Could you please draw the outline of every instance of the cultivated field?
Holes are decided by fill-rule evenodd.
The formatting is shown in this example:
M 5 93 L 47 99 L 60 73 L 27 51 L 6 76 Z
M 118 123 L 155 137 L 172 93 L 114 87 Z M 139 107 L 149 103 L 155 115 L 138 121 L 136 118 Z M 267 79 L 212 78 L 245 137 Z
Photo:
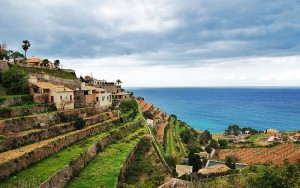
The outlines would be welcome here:
M 218 150 L 219 155 L 218 159 L 224 160 L 226 156 L 230 155 L 234 155 L 235 156 L 239 159 L 240 163 L 251 164 L 263 164 L 272 161 L 273 164 L 279 164 L 279 165 L 284 163 L 284 159 L 288 159 L 290 162 L 294 162 L 299 159 L 300 159 L 300 146 L 295 144 L 281 144 L 272 148 L 254 148 L 232 149 L 222 149 Z

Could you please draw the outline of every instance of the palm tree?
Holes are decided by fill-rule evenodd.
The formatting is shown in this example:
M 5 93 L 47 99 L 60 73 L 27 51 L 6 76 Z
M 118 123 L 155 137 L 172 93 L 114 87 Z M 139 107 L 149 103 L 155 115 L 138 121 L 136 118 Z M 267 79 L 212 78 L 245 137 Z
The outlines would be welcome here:
M 24 40 L 22 41 L 23 43 L 22 47 L 25 52 L 25 61 L 26 59 L 26 53 L 30 46 L 31 45 L 29 41 L 28 40 Z
M 116 83 L 118 83 L 119 86 L 121 82 L 122 84 L 122 82 L 119 78 L 118 80 L 117 78 Z

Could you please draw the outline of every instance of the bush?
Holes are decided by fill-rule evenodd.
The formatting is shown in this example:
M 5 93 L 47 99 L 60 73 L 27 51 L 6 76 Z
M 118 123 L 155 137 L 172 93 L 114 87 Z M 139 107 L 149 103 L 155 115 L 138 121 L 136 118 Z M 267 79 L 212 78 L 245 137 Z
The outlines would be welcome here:
M 210 146 L 206 146 L 205 149 L 206 152 L 210 154 L 212 152 L 212 148 Z
M 85 121 L 82 117 L 78 116 L 77 118 L 76 116 L 74 123 L 74 127 L 79 130 L 85 127 L 86 127 L 86 122 Z
M 137 102 L 133 99 L 132 100 L 124 101 L 123 100 L 120 104 L 120 109 L 122 113 L 124 113 L 128 112 L 132 110 L 138 110 L 138 106 Z
M 27 73 L 15 66 L 14 66 L 2 73 L 2 78 L 3 86 L 7 89 L 7 93 L 10 94 L 24 94 L 24 91 L 28 88 L 27 81 Z
M 153 114 L 149 113 L 151 112 L 147 110 L 148 111 L 143 112 L 143 116 L 147 119 L 153 119 Z

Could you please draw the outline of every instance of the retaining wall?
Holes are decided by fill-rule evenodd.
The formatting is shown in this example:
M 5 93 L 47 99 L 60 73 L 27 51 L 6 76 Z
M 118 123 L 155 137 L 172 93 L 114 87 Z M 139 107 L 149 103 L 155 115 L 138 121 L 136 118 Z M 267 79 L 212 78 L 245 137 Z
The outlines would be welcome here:
M 57 188 L 61 188 L 67 185 L 70 180 L 74 177 L 79 174 L 79 173 L 88 163 L 94 157 L 100 152 L 104 149 L 105 146 L 109 144 L 112 140 L 119 136 L 118 132 L 114 132 L 109 135 L 103 138 L 91 146 L 84 152 L 79 156 L 74 159 L 62 169 L 57 172 L 50 177 L 43 183 L 40 186 L 40 188 L 50 188 L 54 187 Z M 141 125 L 141 121 L 140 121 L 125 127 L 121 128 L 120 132 L 127 132 L 131 131 Z
M 119 119 L 116 120 L 110 121 L 109 121 L 102 124 L 96 124 L 98 125 L 88 127 L 82 130 L 77 131 L 73 133 L 62 136 L 36 149 L 24 154 L 17 158 L 12 158 L 8 161 L 0 164 L 0 180 L 5 178 L 10 175 L 10 174 L 15 173 L 28 166 L 42 159 L 51 154 L 60 150 L 65 147 L 70 145 L 77 141 L 95 134 L 102 132 L 106 130 L 110 127 L 112 127 L 119 123 Z
M 91 107 L 89 108 L 84 108 L 78 109 L 68 110 L 61 112 L 44 113 L 40 114 L 36 114 L 24 117 L 18 117 L 12 118 L 5 120 L 0 120 L 0 134 L 5 134 L 10 132 L 14 133 L 35 128 L 46 128 L 53 125 L 57 124 L 61 122 L 58 113 L 62 113 L 66 115 L 79 115 L 83 117 L 93 115 L 98 112 L 95 108 Z

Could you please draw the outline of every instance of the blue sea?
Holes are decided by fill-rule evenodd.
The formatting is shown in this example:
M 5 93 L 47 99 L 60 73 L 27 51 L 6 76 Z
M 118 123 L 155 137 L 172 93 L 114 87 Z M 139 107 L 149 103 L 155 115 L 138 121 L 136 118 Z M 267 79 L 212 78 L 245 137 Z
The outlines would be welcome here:
M 251 127 L 261 131 L 269 128 L 273 128 L 279 130 L 300 130 L 300 87 L 290 88 L 267 88 L 269 87 L 247 88 L 242 87 L 240 88 L 126 88 L 126 90 L 134 92 L 134 95 L 143 97 L 146 101 L 153 104 L 169 114 L 175 114 L 181 120 L 193 127 L 199 130 L 203 130 L 207 129 L 211 132 L 216 133 L 222 132 L 226 129 L 228 125 L 236 124 L 242 127 Z

